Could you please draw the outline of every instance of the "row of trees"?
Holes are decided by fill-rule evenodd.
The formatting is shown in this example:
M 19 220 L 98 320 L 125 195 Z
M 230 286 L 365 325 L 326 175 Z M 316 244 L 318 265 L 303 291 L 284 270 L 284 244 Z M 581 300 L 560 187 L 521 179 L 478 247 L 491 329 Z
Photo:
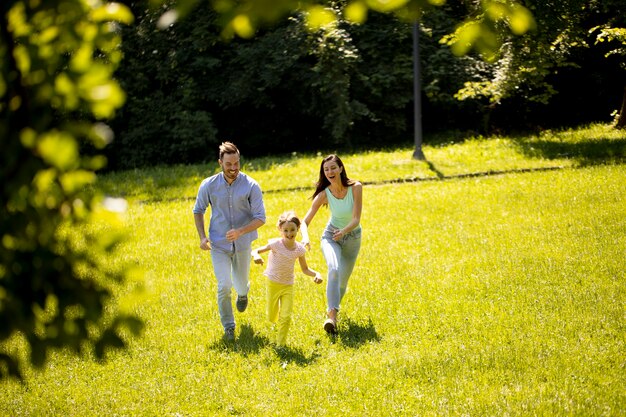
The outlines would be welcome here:
M 247 155 L 397 144 L 412 141 L 413 108 L 412 23 L 393 14 L 370 12 L 365 24 L 355 24 L 341 15 L 342 0 L 327 3 L 339 17 L 335 24 L 314 32 L 307 30 L 306 12 L 293 14 L 276 25 L 262 27 L 252 39 L 237 38 L 224 42 L 222 16 L 214 11 L 206 1 L 198 1 L 191 14 L 161 30 L 158 26 L 159 18 L 168 7 L 149 9 L 147 0 L 130 3 L 137 21 L 123 30 L 123 60 L 116 75 L 129 96 L 126 104 L 113 123 L 117 138 L 107 150 L 111 168 L 126 168 L 156 164 L 191 163 L 212 159 L 217 143 L 230 138 L 245 147 Z M 480 133 L 503 130 L 544 128 L 596 121 L 608 121 L 621 104 L 624 81 L 623 56 L 605 54 L 620 49 L 620 42 L 596 42 L 604 29 L 625 26 L 620 1 L 569 0 L 560 2 L 524 1 L 535 18 L 534 28 L 523 36 L 505 35 L 497 53 L 455 55 L 455 43 L 459 37 L 459 23 L 468 17 L 488 14 L 473 2 L 450 2 L 440 7 L 425 9 L 420 18 L 420 46 L 424 131 L 471 129 Z

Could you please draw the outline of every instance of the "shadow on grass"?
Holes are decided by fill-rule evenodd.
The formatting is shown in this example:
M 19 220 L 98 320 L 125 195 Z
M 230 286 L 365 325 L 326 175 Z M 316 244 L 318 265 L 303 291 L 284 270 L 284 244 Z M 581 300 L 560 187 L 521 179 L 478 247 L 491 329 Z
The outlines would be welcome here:
M 547 159 L 562 159 L 564 158 L 576 160 L 580 166 L 586 166 L 603 164 L 613 162 L 626 162 L 626 139 L 609 139 L 601 137 L 593 137 L 577 142 L 569 142 L 554 140 L 535 139 L 531 140 L 525 140 L 525 138 L 512 138 L 524 154 L 533 157 L 539 157 Z
M 276 346 L 270 341 L 268 337 L 258 334 L 249 324 L 243 324 L 238 336 L 232 341 L 227 341 L 221 338 L 209 345 L 209 349 L 216 350 L 225 350 L 240 354 L 245 357 L 251 355 L 257 354 L 264 348 L 268 346 L 272 346 L 275 353 L 281 362 L 290 363 L 300 366 L 305 366 L 314 362 L 320 355 L 314 352 L 308 357 L 302 350 L 288 346 Z
M 435 173 L 438 179 L 444 179 L 445 177 L 445 175 L 430 161 L 429 160 L 425 160 L 430 170 Z
M 268 338 L 255 332 L 253 328 L 248 324 L 242 324 L 239 334 L 234 341 L 227 341 L 223 339 L 219 339 L 210 345 L 209 348 L 215 350 L 222 350 L 227 349 L 245 356 L 259 353 L 262 348 L 270 344 L 270 342 Z
M 328 335 L 334 343 L 339 343 L 347 347 L 356 349 L 365 344 L 371 342 L 377 342 L 381 340 L 370 317 L 365 324 L 356 322 L 349 318 L 345 318 L 339 325 L 338 333 L 335 335 Z
M 279 347 L 274 347 L 274 351 L 280 360 L 287 363 L 292 363 L 298 366 L 304 366 L 309 365 L 316 361 L 320 355 L 314 351 L 310 356 L 306 356 L 302 350 L 287 346 L 281 346 Z

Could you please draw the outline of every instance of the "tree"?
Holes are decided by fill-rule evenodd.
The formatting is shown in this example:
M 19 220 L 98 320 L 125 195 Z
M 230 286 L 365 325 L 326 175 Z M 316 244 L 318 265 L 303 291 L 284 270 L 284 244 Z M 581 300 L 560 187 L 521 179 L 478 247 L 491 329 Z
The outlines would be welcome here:
M 423 0 L 399 1 L 373 0 L 369 1 L 359 0 L 318 2 L 294 0 L 281 0 L 275 1 L 272 8 L 267 8 L 262 0 L 244 0 L 239 2 L 231 1 L 212 1 L 213 5 L 220 13 L 224 21 L 223 35 L 228 38 L 237 35 L 244 38 L 252 37 L 259 26 L 265 23 L 275 21 L 287 12 L 300 9 L 305 13 L 310 30 L 333 31 L 342 13 L 347 21 L 362 23 L 366 20 L 369 9 L 377 12 L 392 13 L 408 22 L 416 23 L 425 11 L 434 5 L 439 7 L 446 2 L 439 0 Z M 482 0 L 477 3 L 482 12 L 478 16 L 465 21 L 457 30 L 449 42 L 458 55 L 464 55 L 474 49 L 486 59 L 494 58 L 501 43 L 500 34 L 502 26 L 508 27 L 514 33 L 519 35 L 524 33 L 534 25 L 533 17 L 527 9 L 515 1 L 507 0 Z M 176 8 L 165 13 L 160 20 L 161 26 L 165 27 L 178 18 L 179 14 L 185 16 L 199 0 L 180 0 L 177 4 Z M 421 147 L 421 126 L 416 126 L 421 115 L 415 117 L 416 146 L 414 157 L 423 158 Z M 420 92 L 415 91 L 416 112 L 422 107 L 417 105 L 420 101 Z M 343 115 L 350 106 L 340 108 Z M 417 46 L 414 46 L 415 55 L 418 56 Z M 416 78 L 415 85 L 420 85 Z
M 611 45 L 605 55 L 606 58 L 610 59 L 614 57 L 620 59 L 619 65 L 624 70 L 626 70 L 626 46 L 626 28 L 622 27 L 611 27 L 611 21 L 601 26 L 597 27 L 591 29 L 590 33 L 596 33 L 596 44 L 601 44 L 605 42 Z M 622 103 L 619 111 L 616 115 L 615 127 L 622 129 L 626 127 L 626 83 L 623 88 Z M 626 23 L 626 22 L 619 22 L 622 24 Z
M 109 348 L 125 346 L 125 332 L 139 333 L 141 322 L 135 317 L 115 310 L 116 290 L 130 272 L 128 266 L 115 266 L 110 260 L 124 235 L 115 226 L 115 211 L 124 201 L 102 199 L 91 187 L 96 178 L 95 172 L 106 164 L 103 157 L 81 155 L 81 148 L 88 146 L 101 150 L 110 139 L 110 129 L 101 121 L 112 117 L 124 100 L 124 94 L 112 77 L 113 71 L 120 59 L 117 23 L 130 23 L 132 16 L 126 8 L 112 2 L 104 5 L 74 0 L 33 2 L 4 0 L 0 9 L 0 180 L 3 185 L 0 224 L 0 376 L 22 376 L 22 357 L 12 343 L 20 339 L 29 347 L 31 364 L 39 368 L 43 365 L 51 348 L 69 348 L 79 354 L 93 351 L 101 359 Z
M 156 23 L 169 5 L 154 9 L 147 8 L 147 0 L 131 2 L 137 23 L 123 29 L 125 58 L 116 74 L 130 97 L 112 125 L 118 139 L 106 149 L 113 169 L 121 169 L 158 163 L 196 163 L 205 160 L 220 138 L 234 138 L 252 154 L 343 148 L 370 145 L 378 146 L 382 136 L 387 144 L 406 141 L 412 103 L 411 22 L 390 13 L 371 12 L 365 24 L 358 24 L 346 18 L 342 2 L 328 2 L 327 9 L 336 18 L 317 30 L 309 30 L 309 12 L 296 11 L 275 23 L 261 25 L 250 40 L 236 36 L 226 41 L 223 37 L 224 18 L 212 8 L 208 0 L 196 2 L 191 13 L 158 31 Z M 454 30 L 454 22 L 462 21 L 468 14 L 463 5 L 431 8 L 422 15 L 423 48 L 425 90 L 429 100 L 449 112 L 461 107 L 454 120 L 466 119 L 471 124 L 477 118 L 466 109 L 477 106 L 468 102 L 460 104 L 451 97 L 463 84 L 466 63 L 484 62 L 475 57 L 456 58 L 447 47 L 438 44 L 439 37 Z M 428 113 L 428 122 L 434 125 L 452 120 L 439 111 Z M 443 17 L 438 9 L 453 10 Z
M 3 186 L 0 225 L 0 376 L 20 375 L 20 368 L 27 365 L 12 344 L 17 338 L 25 341 L 30 350 L 29 362 L 36 366 L 43 366 L 50 349 L 68 347 L 78 354 L 93 351 L 102 358 L 109 347 L 124 347 L 127 333 L 138 334 L 142 324 L 136 317 L 119 312 L 115 307 L 116 291 L 132 273 L 128 266 L 109 262 L 123 238 L 112 226 L 112 213 L 123 201 L 104 200 L 93 190 L 97 172 L 106 165 L 101 151 L 112 139 L 112 130 L 105 124 L 124 103 L 125 95 L 113 75 L 121 57 L 120 24 L 129 24 L 134 17 L 127 6 L 99 0 L 4 0 L 0 7 L 0 172 Z M 424 9 L 443 2 L 434 0 L 318 2 L 291 0 L 275 0 L 269 8 L 266 0 L 216 0 L 209 2 L 219 17 L 222 38 L 251 38 L 265 23 L 274 22 L 295 10 L 304 13 L 306 25 L 317 40 L 320 75 L 312 78 L 312 85 L 325 92 L 342 110 L 324 120 L 335 136 L 343 135 L 354 112 L 367 115 L 366 109 L 357 102 L 347 101 L 349 86 L 345 74 L 352 64 L 350 40 L 338 22 L 338 15 L 342 12 L 348 22 L 363 23 L 369 10 L 393 14 L 407 21 L 418 19 Z M 531 19 L 526 9 L 508 0 L 481 0 L 486 17 L 465 24 L 457 33 L 454 43 L 461 53 L 474 49 L 488 57 L 498 46 L 497 34 L 501 25 L 522 34 L 529 26 Z M 162 0 L 155 0 L 154 4 L 166 6 L 158 21 L 161 28 L 169 28 L 176 19 L 189 13 L 199 0 L 177 0 L 175 9 Z M 205 112 L 189 112 L 180 116 L 183 123 L 209 125 L 205 133 L 210 136 L 212 120 Z M 183 80 L 181 96 L 201 100 L 190 88 L 195 85 L 189 80 Z M 202 146 L 188 133 L 185 146 Z M 346 58 L 336 67 L 331 59 L 334 53 Z
M 607 1 L 567 0 L 558 2 L 526 0 L 524 3 L 536 18 L 536 29 L 521 37 L 508 35 L 503 38 L 499 53 L 494 58 L 491 64 L 484 66 L 473 74 L 471 79 L 457 92 L 457 97 L 462 100 L 484 100 L 488 110 L 485 125 L 490 125 L 489 114 L 497 111 L 502 105 L 516 100 L 524 104 L 515 114 L 518 119 L 523 118 L 525 112 L 532 108 L 527 103 L 546 104 L 559 93 L 559 82 L 569 74 L 605 53 L 600 51 L 604 40 L 618 41 L 607 33 L 604 29 L 624 27 L 623 1 Z M 569 104 L 569 108 L 560 113 L 572 112 L 571 97 L 583 97 L 585 88 L 594 89 L 587 81 L 579 78 L 577 89 L 563 104 Z M 620 45 L 616 42 L 617 46 L 607 51 L 613 59 L 619 57 Z M 581 109 L 581 113 L 588 112 L 588 109 Z M 618 93 L 622 94 L 622 84 Z

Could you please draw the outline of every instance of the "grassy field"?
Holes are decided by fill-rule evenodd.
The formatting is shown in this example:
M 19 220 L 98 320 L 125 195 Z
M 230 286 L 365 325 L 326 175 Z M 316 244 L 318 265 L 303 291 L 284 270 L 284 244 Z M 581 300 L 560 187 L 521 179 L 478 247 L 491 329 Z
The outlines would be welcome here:
M 325 304 L 324 285 L 315 285 L 303 274 L 297 276 L 294 319 L 286 350 L 275 349 L 270 342 L 271 330 L 265 316 L 265 279 L 262 266 L 251 266 L 251 302 L 246 313 L 236 313 L 237 330 L 235 343 L 223 343 L 216 303 L 215 285 L 209 255 L 199 249 L 191 209 L 200 180 L 216 171 L 217 163 L 123 172 L 102 177 L 100 187 L 110 195 L 123 195 L 130 201 L 126 221 L 131 235 L 117 261 L 132 261 L 144 269 L 142 296 L 120 294 L 120 303 L 143 318 L 147 329 L 125 352 L 111 352 L 106 364 L 55 352 L 43 371 L 25 370 L 28 382 L 0 381 L 0 416 L 101 416 L 105 415 L 188 416 L 236 415 L 257 416 L 332 416 L 551 415 L 624 416 L 626 395 L 626 135 L 599 124 L 583 129 L 517 138 L 467 138 L 423 147 L 429 162 L 412 161 L 410 148 L 342 155 L 350 176 L 364 182 L 363 245 L 342 309 L 339 335 L 334 339 L 322 332 Z M 260 231 L 260 244 L 275 236 L 274 220 L 286 208 L 305 214 L 321 158 L 317 155 L 289 155 L 245 161 L 244 170 L 256 178 L 264 189 L 268 223 Z M 317 239 L 329 214 L 323 209 L 310 227 L 314 245 L 307 258 L 311 267 L 326 271 Z

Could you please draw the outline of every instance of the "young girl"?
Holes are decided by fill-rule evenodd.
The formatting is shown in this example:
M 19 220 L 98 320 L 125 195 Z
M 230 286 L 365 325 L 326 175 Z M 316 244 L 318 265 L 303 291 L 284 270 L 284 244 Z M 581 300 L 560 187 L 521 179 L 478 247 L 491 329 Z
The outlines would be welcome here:
M 259 254 L 270 250 L 267 268 L 264 273 L 268 278 L 267 286 L 268 290 L 268 299 L 267 312 L 269 320 L 273 323 L 277 323 L 277 331 L 276 344 L 285 345 L 287 333 L 291 323 L 291 316 L 293 301 L 294 267 L 295 262 L 297 258 L 303 273 L 314 278 L 314 282 L 318 284 L 322 282 L 321 274 L 308 267 L 305 256 L 306 250 L 302 244 L 296 241 L 296 237 L 301 224 L 300 220 L 293 211 L 286 211 L 279 217 L 277 225 L 282 238 L 270 240 L 268 244 L 252 251 L 252 256 L 256 264 L 263 264 L 263 259 Z

